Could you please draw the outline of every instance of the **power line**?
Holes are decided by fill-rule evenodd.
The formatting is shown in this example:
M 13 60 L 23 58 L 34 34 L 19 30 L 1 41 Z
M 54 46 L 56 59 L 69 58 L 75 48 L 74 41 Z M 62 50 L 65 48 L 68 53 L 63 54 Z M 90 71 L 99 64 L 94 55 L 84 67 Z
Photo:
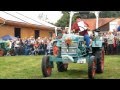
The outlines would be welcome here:
M 31 18 L 24 15 L 20 13 L 16 12 L 17 13 L 20 15 L 21 15 L 34 21 L 40 24 L 43 24 Z
M 18 17 L 11 14 L 7 12 L 3 11 L 5 13 L 18 19 L 26 23 L 30 23 L 20 18 L 18 18 Z
M 40 24 L 45 25 L 29 17 L 28 17 L 20 13 L 16 12 L 17 14 L 21 15 L 29 19 L 30 19 Z M 46 23 L 48 22 L 42 21 Z M 49 24 L 49 23 L 48 23 Z M 55 26 L 54 27 L 55 27 Z

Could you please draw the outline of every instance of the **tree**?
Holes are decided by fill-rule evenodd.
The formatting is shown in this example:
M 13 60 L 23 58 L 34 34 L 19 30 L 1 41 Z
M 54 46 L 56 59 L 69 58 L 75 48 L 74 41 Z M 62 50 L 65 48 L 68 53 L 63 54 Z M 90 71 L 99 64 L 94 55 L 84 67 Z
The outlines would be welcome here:
M 109 18 L 116 17 L 120 17 L 120 11 L 102 11 L 100 14 L 101 19 L 102 18 L 107 18 L 105 17 Z
M 63 16 L 59 19 L 55 25 L 58 27 L 68 27 L 69 25 L 69 13 L 70 12 L 66 11 L 61 12 L 63 13 Z
M 68 27 L 69 26 L 69 22 L 70 14 L 69 12 L 71 11 L 62 11 L 63 15 L 57 22 L 55 25 L 59 27 Z M 72 19 L 72 22 L 74 22 L 76 17 L 81 14 L 77 13 L 75 13 Z

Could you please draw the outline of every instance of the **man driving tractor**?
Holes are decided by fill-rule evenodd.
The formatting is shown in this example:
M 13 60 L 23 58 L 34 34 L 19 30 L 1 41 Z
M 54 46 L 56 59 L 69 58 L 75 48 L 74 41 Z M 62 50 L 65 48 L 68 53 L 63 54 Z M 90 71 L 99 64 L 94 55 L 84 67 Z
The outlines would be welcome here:
M 85 22 L 82 20 L 80 16 L 77 16 L 76 18 L 76 22 L 73 23 L 71 29 L 72 27 L 72 32 L 76 34 L 78 34 L 82 36 L 84 36 L 84 40 L 86 41 L 87 50 L 89 51 L 90 49 L 89 44 L 90 46 L 90 36 L 88 35 L 89 25 Z

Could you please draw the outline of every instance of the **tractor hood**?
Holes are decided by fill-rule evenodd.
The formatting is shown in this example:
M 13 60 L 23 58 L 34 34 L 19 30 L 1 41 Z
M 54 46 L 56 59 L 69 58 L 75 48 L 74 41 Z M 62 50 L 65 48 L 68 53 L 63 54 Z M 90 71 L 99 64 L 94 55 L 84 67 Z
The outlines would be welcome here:
M 73 34 L 63 34 L 62 39 L 62 41 L 65 41 L 66 39 L 70 39 L 70 40 L 78 42 L 79 41 L 84 41 L 84 37 L 82 36 L 77 35 Z

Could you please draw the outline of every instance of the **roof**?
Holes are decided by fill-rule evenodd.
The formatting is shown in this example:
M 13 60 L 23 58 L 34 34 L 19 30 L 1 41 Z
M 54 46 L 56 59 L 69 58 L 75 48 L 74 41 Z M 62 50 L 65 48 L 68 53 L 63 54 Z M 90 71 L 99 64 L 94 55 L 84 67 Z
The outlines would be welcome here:
M 27 24 L 28 25 L 32 24 L 33 25 L 41 26 L 51 28 L 55 28 L 56 26 L 44 21 L 40 20 L 37 18 L 32 18 L 26 15 L 16 11 L 0 11 L 0 17 L 4 19 L 5 19 L 6 22 L 9 22 L 10 25 L 10 22 L 21 23 Z M 37 17 L 36 14 L 35 17 Z M 33 11 L 33 13 L 34 13 L 34 12 Z
M 99 18 L 98 24 L 99 22 L 98 27 L 100 27 L 116 19 L 114 18 Z M 91 30 L 95 30 L 96 28 L 96 19 L 83 19 L 84 22 L 85 20 L 86 24 L 87 22 Z
M 114 20 L 111 22 L 115 22 L 119 23 L 120 22 L 120 18 L 118 18 Z

